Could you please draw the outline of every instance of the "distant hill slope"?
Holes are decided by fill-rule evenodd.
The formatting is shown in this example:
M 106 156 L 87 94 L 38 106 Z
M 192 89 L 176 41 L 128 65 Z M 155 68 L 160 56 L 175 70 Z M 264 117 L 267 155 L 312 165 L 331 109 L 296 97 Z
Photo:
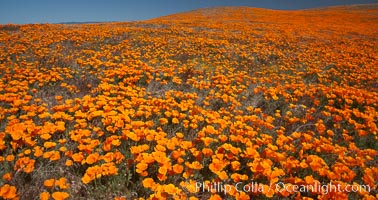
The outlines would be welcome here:
M 378 26 L 378 4 L 368 4 L 364 5 L 355 5 L 318 8 L 302 10 L 276 10 L 247 7 L 222 7 L 204 8 L 160 17 L 144 21 L 152 24 L 181 25 L 191 27 L 217 29 L 226 29 L 230 30 L 230 26 L 239 31 L 254 28 L 261 30 L 268 29 L 276 29 L 277 26 L 286 29 L 290 32 L 303 31 L 307 31 L 307 29 L 315 30 L 318 28 L 320 32 L 324 31 L 329 33 L 336 32 L 332 34 L 340 34 L 343 32 L 350 34 L 362 34 L 364 37 L 368 35 L 376 38 L 378 33 L 375 28 Z
M 186 12 L 178 13 L 160 17 L 151 20 L 183 20 L 194 19 L 189 17 L 197 16 L 195 18 L 204 20 L 213 18 L 214 19 L 221 20 L 225 18 L 231 17 L 235 19 L 246 18 L 256 16 L 254 15 L 263 13 L 267 15 L 281 13 L 290 14 L 306 12 L 310 13 L 313 12 L 378 12 L 378 3 L 376 4 L 360 4 L 344 6 L 336 6 L 313 8 L 309 9 L 297 10 L 277 10 L 258 8 L 243 6 L 231 6 L 217 7 L 203 8 L 190 11 Z
M 323 10 L 343 10 L 347 11 L 354 10 L 356 11 L 361 10 L 377 10 L 378 8 L 378 3 L 374 4 L 358 4 L 343 6 L 337 6 L 321 7 L 317 8 L 305 9 L 306 10 Z
M 85 21 L 81 22 L 60 22 L 55 24 L 95 24 L 102 23 L 106 23 L 108 22 L 93 21 Z

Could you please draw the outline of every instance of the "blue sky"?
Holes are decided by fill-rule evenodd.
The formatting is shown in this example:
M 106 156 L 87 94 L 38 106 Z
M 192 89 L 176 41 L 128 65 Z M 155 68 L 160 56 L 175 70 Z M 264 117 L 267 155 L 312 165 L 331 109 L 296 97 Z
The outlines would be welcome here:
M 37 0 L 0 0 L 0 24 L 14 23 L 18 24 L 33 23 L 48 23 L 71 22 L 104 21 L 126 21 L 143 20 L 180 12 L 193 10 L 199 8 L 221 6 L 247 6 L 263 8 L 278 9 L 301 9 L 326 6 L 355 4 L 378 3 L 378 0 L 138 0 L 134 1 L 126 0 Z

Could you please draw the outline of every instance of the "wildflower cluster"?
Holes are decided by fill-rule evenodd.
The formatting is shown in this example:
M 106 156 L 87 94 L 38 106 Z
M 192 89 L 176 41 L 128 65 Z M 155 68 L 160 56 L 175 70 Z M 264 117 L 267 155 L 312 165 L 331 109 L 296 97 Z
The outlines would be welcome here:
M 309 198 L 318 199 L 377 199 L 378 161 L 378 100 L 377 9 L 346 7 L 301 11 L 278 11 L 241 7 L 204 9 L 140 22 L 62 25 L 56 24 L 0 25 L 0 196 L 4 199 L 66 199 L 75 197 L 102 199 L 220 199 Z M 341 191 L 327 193 L 320 191 L 274 190 L 267 189 L 274 184 L 286 189 L 296 185 L 331 184 L 360 186 L 365 189 L 357 192 Z M 227 194 L 196 189 L 200 182 L 202 187 L 220 182 L 224 185 L 234 185 Z M 253 187 L 255 182 L 258 189 L 242 190 Z

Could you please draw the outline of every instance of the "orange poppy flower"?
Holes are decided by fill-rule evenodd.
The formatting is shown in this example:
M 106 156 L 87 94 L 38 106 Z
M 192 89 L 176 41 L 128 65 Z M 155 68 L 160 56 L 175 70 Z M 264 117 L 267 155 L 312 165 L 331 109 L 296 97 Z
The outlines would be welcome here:
M 73 161 L 75 162 L 79 162 L 80 163 L 84 158 L 84 156 L 82 152 L 78 152 L 80 153 L 74 153 L 72 156 Z
M 48 188 L 51 188 L 55 186 L 55 179 L 49 179 L 44 181 L 44 186 Z
M 165 175 L 167 172 L 167 167 L 163 166 L 161 166 L 160 168 L 159 166 L 158 172 L 163 175 Z
M 6 184 L 0 187 L 0 197 L 3 197 L 5 199 L 16 199 L 17 197 L 17 190 L 15 186 L 12 186 L 8 184 Z
M 172 123 L 175 124 L 179 124 L 179 122 L 180 122 L 178 118 L 174 117 L 173 119 L 172 117 Z
M 84 175 L 81 180 L 84 184 L 88 184 L 90 182 L 94 179 L 94 177 L 87 175 L 89 174 L 84 174 Z
M 55 200 L 64 200 L 68 198 L 69 196 L 70 195 L 66 192 L 55 192 L 52 194 L 52 198 Z
M 10 162 L 14 160 L 15 158 L 15 156 L 13 155 L 7 155 L 5 159 L 6 161 Z
M 160 118 L 159 121 L 159 123 L 163 125 L 168 123 L 168 120 L 165 118 Z
M 16 170 L 20 169 L 26 173 L 30 173 L 34 170 L 35 160 L 31 159 L 28 157 L 22 157 L 24 158 L 19 158 L 16 162 L 14 168 Z
M 9 171 L 9 173 L 5 173 L 2 177 L 4 180 L 9 181 L 12 179 L 12 175 Z
M 151 178 L 145 178 L 145 180 L 144 178 L 142 182 L 143 186 L 143 187 L 148 188 L 153 188 L 155 184 L 154 180 Z
M 179 190 L 172 184 L 169 184 L 164 186 L 164 191 L 169 194 L 172 195 L 173 195 L 177 194 Z
M 212 194 L 209 199 L 210 200 L 222 200 L 222 197 L 220 195 L 216 194 Z
M 73 165 L 73 161 L 71 160 L 66 160 L 65 164 L 68 168 L 69 167 Z
M 136 166 L 137 169 L 136 170 L 137 173 L 142 173 L 144 171 L 148 168 L 148 164 L 141 162 L 142 163 L 138 163 Z
M 99 159 L 99 154 L 97 153 L 92 154 L 88 155 L 88 156 L 85 161 L 86 161 L 86 163 L 91 165 L 92 164 L 96 163 Z
M 173 172 L 177 174 L 183 173 L 182 172 L 184 168 L 182 165 L 176 164 L 172 166 Z
M 56 143 L 54 142 L 45 142 L 44 145 L 45 148 L 51 148 L 56 146 Z
M 43 192 L 41 193 L 40 194 L 40 200 L 49 200 L 50 198 L 50 193 L 48 192 Z
M 60 189 L 65 190 L 63 189 L 67 189 L 69 188 L 69 184 L 67 183 L 67 179 L 63 177 L 55 181 L 55 185 L 59 187 Z

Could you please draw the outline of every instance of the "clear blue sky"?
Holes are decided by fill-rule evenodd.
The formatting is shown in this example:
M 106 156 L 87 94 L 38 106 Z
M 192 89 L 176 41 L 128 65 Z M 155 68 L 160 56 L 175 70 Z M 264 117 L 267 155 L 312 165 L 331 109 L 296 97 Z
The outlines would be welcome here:
M 0 24 L 14 23 L 18 24 L 33 23 L 48 23 L 71 22 L 102 21 L 129 21 L 149 19 L 179 12 L 192 10 L 199 8 L 221 6 L 246 6 L 275 9 L 301 9 L 326 6 L 355 4 L 378 3 L 378 0 L 138 0 L 134 1 L 128 0 L 0 0 Z

